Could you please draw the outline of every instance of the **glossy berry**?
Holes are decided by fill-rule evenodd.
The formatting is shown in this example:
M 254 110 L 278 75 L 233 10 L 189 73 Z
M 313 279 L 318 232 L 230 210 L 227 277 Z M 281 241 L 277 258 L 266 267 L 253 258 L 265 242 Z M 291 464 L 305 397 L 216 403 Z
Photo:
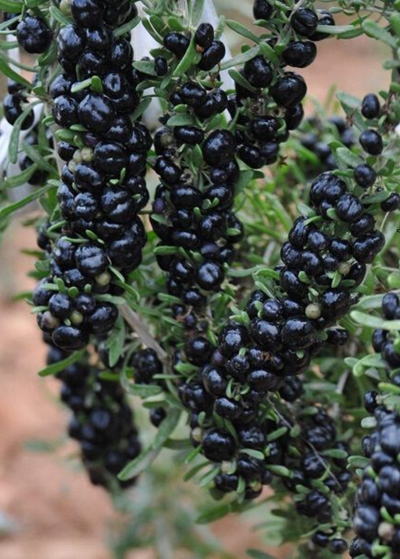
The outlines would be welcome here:
M 322 11 L 320 12 L 322 16 L 323 17 L 320 17 L 318 21 L 318 25 L 325 26 L 333 26 L 335 25 L 335 21 L 332 15 L 327 11 Z M 330 37 L 330 35 L 324 32 L 315 31 L 312 35 L 308 36 L 313 41 L 320 41 Z
M 209 135 L 203 144 L 202 150 L 204 158 L 207 164 L 211 166 L 227 165 L 233 160 L 236 149 L 236 143 L 232 134 L 227 130 L 216 130 Z
M 104 96 L 90 92 L 82 101 L 79 105 L 79 116 L 81 123 L 93 132 L 104 132 L 108 130 L 112 124 L 115 116 L 114 109 L 111 102 Z
M 199 68 L 204 71 L 210 71 L 218 64 L 222 61 L 225 56 L 226 52 L 225 46 L 223 42 L 218 40 L 214 40 L 208 48 L 206 48 L 198 65 Z
M 70 350 L 75 350 L 80 349 L 86 346 L 88 342 L 88 335 L 83 332 L 78 328 L 72 326 L 68 326 L 62 325 L 55 329 L 52 336 L 52 339 L 55 345 L 63 349 Z
M 282 329 L 281 336 L 283 343 L 289 347 L 295 349 L 303 349 L 308 347 L 315 341 L 315 330 L 311 322 L 307 318 L 299 317 L 294 317 L 287 320 Z
M 354 177 L 357 184 L 363 188 L 367 188 L 371 187 L 375 183 L 377 176 L 375 170 L 370 165 L 366 164 L 360 164 L 355 168 L 354 173 Z
M 206 98 L 206 90 L 200 85 L 195 82 L 186 82 L 182 87 L 179 92 L 182 102 L 190 106 L 196 106 L 197 104 L 201 104 L 205 102 Z
M 362 215 L 363 211 L 363 207 L 361 203 L 355 195 L 347 193 L 341 196 L 338 201 L 336 207 L 336 213 L 340 219 L 346 222 L 354 222 Z
M 380 134 L 374 130 L 369 129 L 362 132 L 359 139 L 362 147 L 368 154 L 376 156 L 382 153 L 383 149 L 383 143 L 382 138 Z
M 203 451 L 205 457 L 215 462 L 221 462 L 225 460 L 228 460 L 233 457 L 235 450 L 235 441 L 230 433 L 222 429 L 212 429 L 205 434 L 202 441 Z
M 174 32 L 167 34 L 164 38 L 164 46 L 179 58 L 183 58 L 184 55 L 190 44 L 190 40 L 185 36 L 179 33 Z
M 108 265 L 108 261 L 104 250 L 98 246 L 89 243 L 79 246 L 75 254 L 77 268 L 85 275 L 89 277 L 94 277 L 99 275 L 107 269 Z
M 51 31 L 42 18 L 34 16 L 28 15 L 18 24 L 16 34 L 19 45 L 27 52 L 31 54 L 37 54 L 44 53 L 50 46 L 52 39 L 52 33 Z
M 347 543 L 344 539 L 338 538 L 333 538 L 330 542 L 329 544 L 329 548 L 332 553 L 337 554 L 343 554 L 347 549 L 348 548 Z
M 195 43 L 204 49 L 206 49 L 210 47 L 214 39 L 214 29 L 212 25 L 208 23 L 201 23 L 195 33 Z
M 48 305 L 50 311 L 52 315 L 56 317 L 61 319 L 65 319 L 69 318 L 73 310 L 73 305 L 72 301 L 68 295 L 61 293 L 55 293 L 50 299 Z
M 377 399 L 378 393 L 374 391 L 370 391 L 365 393 L 364 398 L 364 406 L 367 412 L 371 414 L 373 414 L 378 405 Z
M 162 56 L 158 56 L 154 58 L 155 70 L 157 74 L 157 76 L 161 77 L 166 75 L 168 72 L 168 64 L 167 60 L 163 57 Z
M 56 123 L 65 128 L 68 128 L 73 125 L 78 123 L 78 105 L 76 101 L 70 96 L 62 95 L 57 97 L 54 101 L 52 110 L 52 114 Z
M 364 97 L 362 101 L 361 112 L 363 116 L 367 119 L 374 119 L 378 117 L 380 113 L 380 105 L 378 97 L 374 94 L 369 94 Z
M 287 108 L 297 104 L 305 97 L 307 91 L 307 87 L 303 78 L 297 74 L 291 73 L 287 73 L 272 86 L 270 91 L 273 98 L 276 103 L 281 106 Z
M 254 19 L 257 20 L 268 20 L 271 16 L 273 11 L 273 7 L 272 6 L 268 1 L 269 0 L 255 0 L 253 7 L 253 11 Z
M 294 41 L 289 43 L 289 44 L 283 52 L 282 57 L 285 63 L 290 66 L 300 68 L 304 68 L 310 65 L 315 60 L 317 53 L 317 49 L 314 43 L 310 41 Z
M 83 27 L 92 28 L 97 27 L 99 23 L 103 18 L 104 8 L 104 4 L 99 0 L 72 0 L 71 5 L 71 12 L 74 20 L 79 26 Z
M 217 290 L 221 284 L 224 278 L 224 274 L 221 265 L 216 262 L 205 262 L 200 265 L 196 273 L 196 279 L 198 284 L 202 289 L 210 291 Z
M 259 55 L 249 61 L 246 62 L 244 66 L 244 76 L 253 87 L 261 88 L 266 87 L 271 83 L 273 75 L 272 69 L 269 63 L 263 56 Z
M 390 212 L 398 210 L 400 207 L 400 195 L 397 193 L 391 193 L 388 198 L 381 203 L 381 209 L 386 212 Z
M 290 22 L 292 27 L 298 34 L 303 36 L 308 37 L 312 36 L 316 29 L 318 25 L 318 18 L 315 12 L 308 8 L 300 8 L 294 12 L 291 18 Z

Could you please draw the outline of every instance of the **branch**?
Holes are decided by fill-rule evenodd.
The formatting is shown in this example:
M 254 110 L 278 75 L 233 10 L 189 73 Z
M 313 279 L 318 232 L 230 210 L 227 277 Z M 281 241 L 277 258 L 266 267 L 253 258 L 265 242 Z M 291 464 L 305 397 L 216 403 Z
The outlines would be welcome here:
M 123 304 L 120 308 L 125 321 L 129 324 L 144 344 L 155 351 L 160 361 L 169 366 L 169 359 L 168 355 L 156 340 L 150 332 L 148 328 L 139 315 L 126 304 Z

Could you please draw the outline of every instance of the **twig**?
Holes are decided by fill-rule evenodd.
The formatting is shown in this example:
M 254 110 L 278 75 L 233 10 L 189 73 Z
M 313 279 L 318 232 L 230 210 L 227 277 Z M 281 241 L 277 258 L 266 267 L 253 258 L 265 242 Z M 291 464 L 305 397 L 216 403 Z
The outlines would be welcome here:
M 169 360 L 168 355 L 163 349 L 160 345 L 155 339 L 150 332 L 147 326 L 143 321 L 139 315 L 134 311 L 126 304 L 125 304 L 120 307 L 122 315 L 126 321 L 131 327 L 146 346 L 154 350 L 161 361 L 166 364 L 169 364 Z

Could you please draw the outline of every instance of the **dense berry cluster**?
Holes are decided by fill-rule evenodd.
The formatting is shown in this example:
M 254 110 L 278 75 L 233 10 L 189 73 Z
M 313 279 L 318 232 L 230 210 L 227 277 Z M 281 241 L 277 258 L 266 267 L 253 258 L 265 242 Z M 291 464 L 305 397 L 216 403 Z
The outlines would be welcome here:
M 400 450 L 400 417 L 396 412 L 392 412 L 383 406 L 377 406 L 374 413 L 377 422 L 377 426 L 373 433 L 365 437 L 363 441 L 363 448 L 365 456 L 370 459 L 370 465 L 364 469 L 361 483 L 357 492 L 356 508 L 353 523 L 354 530 L 357 536 L 353 541 L 350 548 L 350 557 L 376 557 L 386 553 L 389 558 L 396 559 L 400 558 L 400 527 L 398 522 L 393 518 L 400 513 L 400 501 L 398 491 L 400 480 L 400 469 L 398 461 Z
M 214 27 L 208 23 L 203 23 L 196 30 L 194 37 L 196 48 L 196 52 L 201 55 L 196 65 L 198 70 L 207 72 L 211 71 L 222 61 L 225 56 L 226 52 L 225 46 L 223 42 L 215 38 Z M 189 47 L 192 38 L 190 33 L 185 34 L 174 32 L 170 32 L 164 36 L 164 47 L 179 59 L 182 59 Z M 160 59 L 156 59 L 157 66 L 160 67 Z M 206 110 L 205 106 L 202 111 Z
M 37 316 L 40 327 L 47 332 L 52 332 L 53 343 L 65 349 L 74 349 L 87 344 L 90 333 L 103 333 L 111 329 L 118 315 L 116 307 L 111 303 L 96 301 L 94 294 L 114 294 L 117 288 L 111 285 L 110 264 L 125 276 L 140 264 L 146 235 L 138 213 L 149 202 L 145 179 L 147 153 L 153 141 L 145 126 L 138 122 L 132 123 L 129 115 L 134 112 L 139 102 L 136 87 L 139 82 L 138 74 L 133 68 L 133 53 L 128 34 L 117 38 L 113 34 L 113 28 L 136 16 L 136 8 L 128 2 L 123 2 L 117 10 L 112 2 L 96 0 L 73 0 L 70 6 L 74 23 L 62 28 L 57 38 L 58 58 L 63 72 L 50 84 L 50 94 L 53 101 L 52 112 L 55 122 L 61 127 L 72 130 L 71 141 L 60 141 L 57 147 L 59 157 L 66 162 L 62 170 L 58 196 L 63 224 L 62 235 L 52 247 L 50 276 L 43 284 L 52 282 L 60 287 L 61 293 L 54 293 L 41 285 L 36 291 L 34 301 L 36 305 L 49 307 Z M 92 85 L 97 80 L 98 89 Z M 77 137 L 74 130 L 82 133 Z
M 317 523 L 317 528 L 314 532 L 312 541 L 316 548 L 328 548 L 334 554 L 342 554 L 347 548 L 347 543 L 343 538 L 336 520 L 338 516 L 337 509 L 341 510 L 341 520 L 348 520 L 348 514 L 340 501 L 347 489 L 352 477 L 352 473 L 347 470 L 347 458 L 349 449 L 347 443 L 339 440 L 335 421 L 322 406 L 310 406 L 305 408 L 303 402 L 303 408 L 296 410 L 297 420 L 300 427 L 300 436 L 288 441 L 300 451 L 298 456 L 290 456 L 290 452 L 284 452 L 282 463 L 290 470 L 290 477 L 282 479 L 287 488 L 295 494 L 296 508 L 299 514 Z M 329 452 L 335 453 L 335 458 L 330 457 Z M 324 525 L 324 530 L 319 529 L 320 525 Z
M 119 481 L 117 476 L 126 464 L 138 456 L 141 451 L 141 446 L 133 420 L 133 413 L 129 405 L 126 401 L 124 393 L 119 383 L 102 379 L 100 370 L 86 363 L 77 362 L 67 367 L 57 376 L 62 381 L 61 400 L 74 412 L 68 428 L 68 435 L 79 442 L 81 449 L 81 457 L 90 479 L 94 485 L 101 485 L 110 489 L 116 485 L 125 488 L 133 484 L 135 479 L 124 482 Z M 48 365 L 54 364 L 68 357 L 63 351 L 54 346 L 50 346 L 47 359 Z
M 383 555 L 398 559 L 400 555 L 400 525 L 396 518 L 400 513 L 400 501 L 399 497 L 400 475 L 399 459 L 400 451 L 400 418 L 398 413 L 390 410 L 383 404 L 377 392 L 368 392 L 365 396 L 365 405 L 367 412 L 373 414 L 377 425 L 372 434 L 363 438 L 363 452 L 370 462 L 364 470 L 361 483 L 358 489 L 353 525 L 357 537 L 353 540 L 350 550 L 351 557 L 374 557 Z M 387 369 L 389 381 L 397 388 L 400 383 L 399 369 L 400 365 L 400 354 L 398 350 L 396 336 L 384 329 L 376 329 L 373 334 L 373 346 L 376 352 L 380 353 Z M 389 293 L 384 296 L 382 303 L 382 314 L 387 321 L 398 320 L 400 316 L 400 302 L 396 293 Z
M 361 283 L 366 273 L 366 266 L 383 247 L 384 238 L 381 232 L 374 229 L 375 220 L 362 203 L 362 199 L 349 191 L 346 183 L 330 173 L 324 173 L 311 185 L 310 200 L 317 219 L 301 217 L 296 220 L 281 251 L 283 264 L 277 271 L 276 289 L 277 297 L 272 298 L 259 289 L 252 294 L 247 305 L 248 323 L 231 322 L 221 332 L 217 349 L 203 346 L 199 355 L 212 354 L 209 363 L 201 369 L 197 382 L 184 387 L 184 398 L 192 412 L 195 436 L 202 445 L 203 454 L 212 461 L 221 463 L 234 457 L 245 447 L 245 441 L 219 426 L 226 420 L 242 425 L 246 421 L 246 429 L 260 429 L 260 414 L 270 392 L 281 390 L 282 397 L 292 401 L 301 394 L 301 384 L 296 377 L 308 367 L 312 355 L 318 350 L 325 339 L 336 346 L 347 342 L 347 331 L 335 327 L 337 321 L 347 313 L 353 301 L 351 291 Z M 206 413 L 206 419 L 202 418 L 202 430 L 198 432 L 195 419 L 201 411 Z M 336 233 L 337 228 L 343 228 L 343 223 L 350 229 L 345 235 Z M 314 289 L 308 288 L 311 280 Z M 215 443 L 218 453 L 212 450 Z M 216 427 L 216 417 L 220 418 Z
M 266 42 L 273 55 L 268 57 L 259 54 L 246 62 L 240 71 L 241 80 L 236 82 L 236 94 L 229 98 L 229 109 L 231 116 L 237 120 L 236 138 L 238 145 L 238 157 L 250 167 L 257 169 L 277 161 L 279 150 L 279 144 L 287 140 L 290 131 L 298 127 L 304 115 L 302 101 L 306 94 L 307 87 L 303 77 L 294 72 L 283 72 L 282 68 L 289 66 L 297 68 L 305 68 L 313 62 L 317 53 L 315 42 L 326 36 L 315 32 L 319 22 L 317 13 L 311 9 L 302 7 L 288 14 L 284 8 L 285 16 L 290 17 L 290 25 L 293 36 L 284 49 L 274 52 L 276 41 L 272 39 Z M 255 2 L 254 15 L 256 19 L 268 20 L 275 15 L 270 5 Z M 330 23 L 322 23 L 334 25 L 333 19 L 330 15 Z
M 166 125 L 157 132 L 155 139 L 155 148 L 157 156 L 154 167 L 161 180 L 153 204 L 152 225 L 161 242 L 156 251 L 159 266 L 168 274 L 167 287 L 170 294 L 181 298 L 182 304 L 176 305 L 173 310 L 175 318 L 190 331 L 197 331 L 199 313 L 206 305 L 208 294 L 218 291 L 225 277 L 225 267 L 233 260 L 235 243 L 241 240 L 243 233 L 242 224 L 231 211 L 234 199 L 235 185 L 239 177 L 239 168 L 235 159 L 237 146 L 233 134 L 226 129 L 211 127 L 214 118 L 223 113 L 227 107 L 227 96 L 223 89 L 215 86 L 212 80 L 201 84 L 194 79 L 175 82 L 170 97 L 170 111 L 162 119 Z M 214 30 L 210 24 L 201 24 L 195 34 L 196 49 L 201 54 L 200 61 L 194 71 L 199 72 L 211 71 L 223 58 L 225 51 L 222 43 L 214 38 Z M 183 43 L 186 50 L 190 40 L 183 41 L 182 36 L 171 32 L 164 39 L 165 47 L 179 58 L 184 53 L 177 50 L 177 45 Z M 172 126 L 168 123 L 174 114 L 186 114 L 187 124 Z M 198 166 L 193 167 L 192 160 L 195 152 L 202 156 Z M 179 113 L 175 112 L 175 106 L 179 106 Z

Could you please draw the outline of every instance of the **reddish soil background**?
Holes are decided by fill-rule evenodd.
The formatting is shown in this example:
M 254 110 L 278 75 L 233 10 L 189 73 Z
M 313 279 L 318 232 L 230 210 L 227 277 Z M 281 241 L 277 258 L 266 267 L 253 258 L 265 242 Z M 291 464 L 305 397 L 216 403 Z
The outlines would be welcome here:
M 56 392 L 54 381 L 38 379 L 37 372 L 44 364 L 45 353 L 35 321 L 24 302 L 13 302 L 12 297 L 20 291 L 31 287 L 33 282 L 24 276 L 32 264 L 31 258 L 20 254 L 21 248 L 35 248 L 34 233 L 15 223 L 7 233 L 0 249 L 0 510 L 15 520 L 17 528 L 14 533 L 0 540 L 0 559 L 112 559 L 104 544 L 107 523 L 116 518 L 106 494 L 100 490 L 90 486 L 83 473 L 71 471 L 49 454 L 32 453 L 25 448 L 28 439 L 55 439 L 63 434 L 66 418 L 54 400 Z M 385 53 L 380 51 L 375 41 L 362 39 L 349 42 L 327 41 L 319 44 L 319 58 L 312 67 L 303 72 L 308 82 L 310 95 L 323 101 L 331 84 L 336 84 L 339 89 L 360 96 L 371 91 L 377 91 L 385 86 L 389 78 L 379 66 Z M 235 519 L 228 519 L 216 524 L 215 531 L 224 541 L 227 549 L 240 559 L 246 557 L 245 548 L 257 546 L 256 538 L 249 527 Z M 132 551 L 132 559 L 150 559 L 154 557 L 152 552 Z M 287 549 L 275 553 L 276 557 L 287 558 L 291 555 Z

